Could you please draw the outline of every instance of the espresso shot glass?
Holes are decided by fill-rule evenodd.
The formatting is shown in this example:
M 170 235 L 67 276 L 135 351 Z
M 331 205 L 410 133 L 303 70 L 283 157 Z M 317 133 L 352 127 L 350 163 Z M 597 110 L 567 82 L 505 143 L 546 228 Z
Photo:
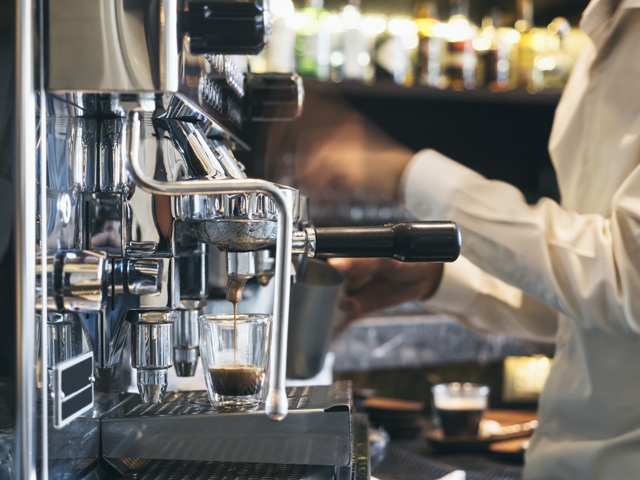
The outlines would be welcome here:
M 268 372 L 270 332 L 272 319 L 270 315 L 250 314 L 239 314 L 235 317 L 231 314 L 214 314 L 199 316 L 200 336 L 200 350 L 208 396 L 213 407 L 219 410 L 239 411 L 256 409 L 264 400 L 265 382 Z
M 433 402 L 433 418 L 435 425 L 441 428 L 445 437 L 463 436 L 468 437 L 478 437 L 480 424 L 488 404 L 489 387 L 484 385 L 454 382 L 446 384 L 440 384 L 432 386 Z

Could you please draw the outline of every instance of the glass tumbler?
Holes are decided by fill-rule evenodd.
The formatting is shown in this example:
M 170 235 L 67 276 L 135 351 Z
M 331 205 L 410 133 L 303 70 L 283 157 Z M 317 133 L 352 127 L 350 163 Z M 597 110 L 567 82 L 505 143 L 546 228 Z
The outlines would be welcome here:
M 477 437 L 479 432 L 479 427 L 488 404 L 489 386 L 475 384 L 454 382 L 446 384 L 440 384 L 432 386 L 434 423 L 441 427 L 445 436 L 454 436 Z
M 257 407 L 263 400 L 266 388 L 265 383 L 268 371 L 270 335 L 272 319 L 270 315 L 252 314 L 212 314 L 199 316 L 200 336 L 200 350 L 209 401 L 218 410 L 249 410 Z

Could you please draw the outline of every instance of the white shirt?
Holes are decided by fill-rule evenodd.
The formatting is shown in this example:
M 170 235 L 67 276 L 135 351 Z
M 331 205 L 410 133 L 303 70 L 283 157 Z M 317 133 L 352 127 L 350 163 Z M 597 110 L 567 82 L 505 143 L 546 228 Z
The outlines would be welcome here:
M 640 0 L 595 0 L 586 9 L 581 26 L 592 40 L 576 66 L 556 112 L 549 148 L 561 191 L 562 206 L 547 198 L 530 207 L 516 188 L 502 182 L 491 181 L 430 149 L 417 154 L 404 172 L 403 183 L 406 205 L 420 219 L 452 219 L 461 226 L 464 257 L 445 267 L 442 284 L 427 305 L 456 316 L 466 326 L 489 332 L 501 332 L 522 337 L 556 341 L 556 353 L 551 372 L 540 400 L 539 425 L 526 456 L 524 480 L 640 480 Z

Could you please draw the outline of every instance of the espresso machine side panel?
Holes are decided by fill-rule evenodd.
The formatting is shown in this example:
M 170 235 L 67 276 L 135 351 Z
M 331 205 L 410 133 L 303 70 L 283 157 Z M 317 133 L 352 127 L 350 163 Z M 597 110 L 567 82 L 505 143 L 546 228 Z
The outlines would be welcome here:
M 177 44 L 177 0 L 164 0 L 157 2 L 146 0 L 100 0 L 88 2 L 81 0 L 50 0 L 48 8 L 48 52 L 47 89 L 53 92 L 71 92 L 75 91 L 92 92 L 169 92 L 177 90 L 178 49 Z

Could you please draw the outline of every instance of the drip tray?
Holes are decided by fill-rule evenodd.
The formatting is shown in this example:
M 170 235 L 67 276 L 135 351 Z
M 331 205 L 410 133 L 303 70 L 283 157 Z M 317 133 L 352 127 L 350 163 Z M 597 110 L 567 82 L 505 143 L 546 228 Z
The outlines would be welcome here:
M 217 480 L 233 479 L 238 480 L 370 480 L 370 471 L 368 433 L 368 420 L 366 415 L 358 414 L 352 416 L 353 447 L 351 465 L 343 467 L 322 466 L 314 465 L 299 465 L 256 463 L 210 462 L 125 459 L 121 459 L 122 465 L 128 466 L 130 474 L 134 472 L 136 480 L 198 480 L 202 479 Z M 123 478 L 119 476 L 110 478 Z
M 167 395 L 164 404 L 142 404 L 138 397 L 127 402 L 103 419 L 101 423 L 103 457 L 123 474 L 135 470 L 139 472 L 144 460 L 174 461 L 175 465 L 180 465 L 181 461 L 198 462 L 220 462 L 215 465 L 210 464 L 201 468 L 235 468 L 232 464 L 245 463 L 296 467 L 309 466 L 322 470 L 322 467 L 348 467 L 352 464 L 351 404 L 351 387 L 349 382 L 336 382 L 331 386 L 297 387 L 288 389 L 289 415 L 279 423 L 267 418 L 262 408 L 251 412 L 215 412 L 206 400 L 206 392 L 174 392 Z M 137 459 L 136 468 L 129 468 L 131 459 Z

